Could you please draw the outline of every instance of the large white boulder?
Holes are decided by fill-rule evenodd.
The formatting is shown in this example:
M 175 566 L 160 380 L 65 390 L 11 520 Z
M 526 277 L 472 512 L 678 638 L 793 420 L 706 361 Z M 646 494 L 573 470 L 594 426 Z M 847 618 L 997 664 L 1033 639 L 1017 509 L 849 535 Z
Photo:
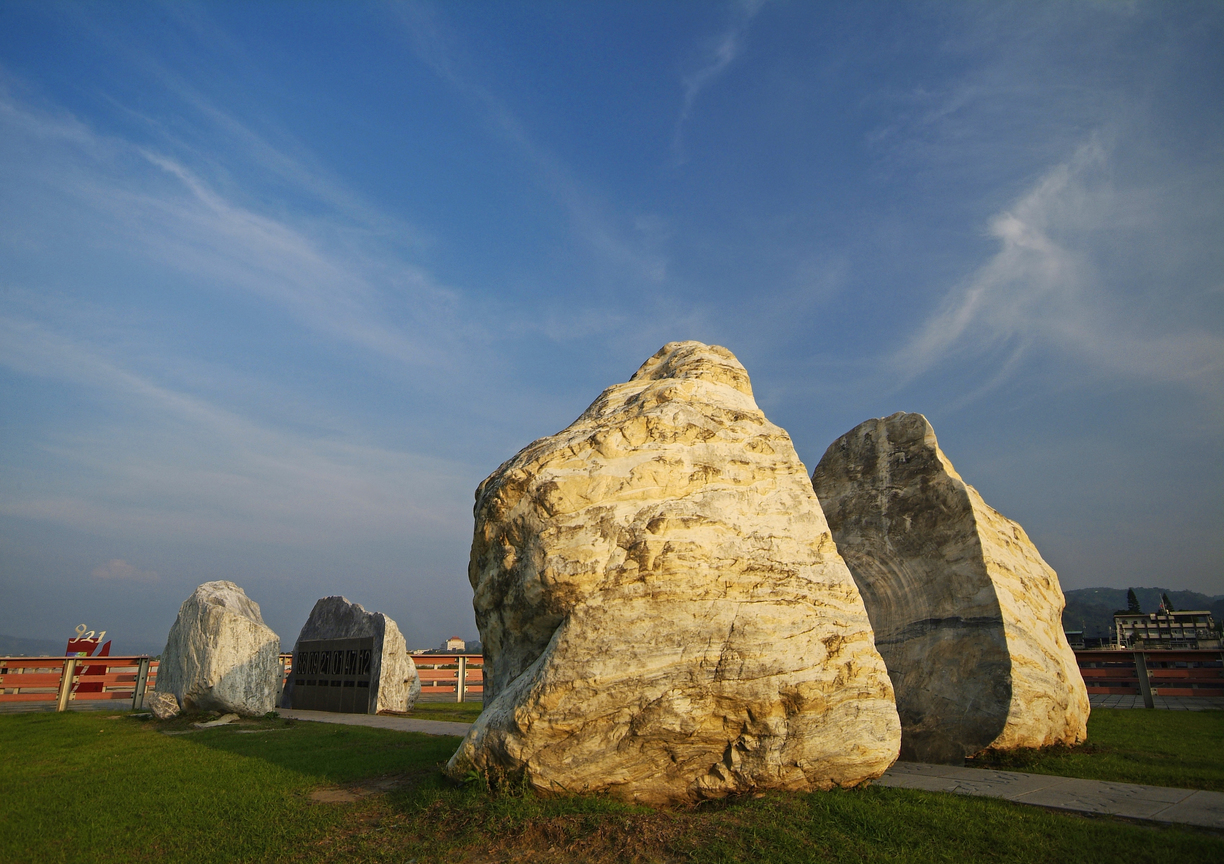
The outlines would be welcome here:
M 724 347 L 672 342 L 644 363 L 629 382 L 610 387 L 566 430 L 533 443 L 493 472 L 477 489 L 469 574 L 485 658 L 485 709 L 446 768 L 453 777 L 472 772 L 524 782 L 543 793 L 596 792 L 648 803 L 693 800 L 764 788 L 806 790 L 855 785 L 880 775 L 897 757 L 900 729 L 886 668 L 875 649 L 863 602 L 833 542 L 803 466 L 786 432 L 768 421 L 758 408 L 744 367 Z
M 814 471 L 812 481 L 840 551 L 862 592 L 875 632 L 875 640 L 892 676 L 903 729 L 901 758 L 910 761 L 956 763 L 986 748 L 1008 749 L 1083 742 L 1090 708 L 1086 690 L 1060 620 L 1065 603 L 1056 572 L 1046 563 L 1021 527 L 987 505 L 973 487 L 965 483 L 941 450 L 929 422 L 920 414 L 899 413 L 861 424 L 832 443 Z
M 402 713 L 410 710 L 419 696 L 421 687 L 416 667 L 406 648 L 406 643 L 395 621 L 383 613 L 366 611 L 360 604 L 352 603 L 342 596 L 328 596 L 317 601 L 294 645 L 294 659 L 296 664 L 299 645 L 304 641 L 370 637 L 373 641 L 368 712 L 375 714 L 383 712 Z M 291 707 L 296 676 L 291 676 L 282 698 L 282 707 Z
M 281 668 L 279 660 L 279 637 L 263 623 L 259 607 L 238 585 L 228 581 L 215 581 L 201 584 L 181 606 L 161 656 L 156 681 L 156 691 L 173 694 L 185 710 L 209 710 L 258 717 L 275 709 L 281 686 Z

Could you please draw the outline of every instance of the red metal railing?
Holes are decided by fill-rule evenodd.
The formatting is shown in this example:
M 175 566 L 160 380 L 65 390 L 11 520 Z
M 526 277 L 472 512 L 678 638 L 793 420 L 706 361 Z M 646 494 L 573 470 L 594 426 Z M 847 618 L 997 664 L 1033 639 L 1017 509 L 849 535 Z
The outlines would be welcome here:
M 124 700 L 130 702 L 133 709 L 141 706 L 145 692 L 155 684 L 157 662 L 146 656 L 107 656 L 103 657 L 0 657 L 0 703 L 54 703 L 61 712 L 72 701 L 107 701 Z
M 129 700 L 135 710 L 143 705 L 143 694 L 155 685 L 158 661 L 145 656 L 126 655 L 107 657 L 0 657 L 0 703 L 55 703 L 60 711 L 73 702 Z M 1087 650 L 1074 652 L 1089 694 L 1143 695 L 1146 688 L 1150 695 L 1192 697 L 1224 697 L 1224 653 L 1210 650 Z M 412 656 L 421 682 L 423 696 L 453 697 L 458 701 L 483 696 L 483 657 L 479 655 L 421 654 Z M 292 654 L 281 654 L 286 679 L 292 668 Z M 460 694 L 458 683 L 461 673 L 465 684 Z
M 116 701 L 130 701 L 133 711 L 143 707 L 145 693 L 154 689 L 159 661 L 141 654 L 97 657 L 0 657 L 0 703 L 35 703 L 54 704 L 60 712 L 73 702 Z M 286 679 L 292 667 L 292 654 L 281 654 Z
M 1105 694 L 1194 697 L 1224 697 L 1224 653 L 1214 650 L 1081 650 L 1074 653 L 1089 694 Z
M 465 701 L 471 697 L 483 698 L 483 656 L 474 654 L 417 654 L 412 655 L 421 683 L 421 695 L 427 698 L 431 696 L 451 697 L 458 701 Z M 458 687 L 461 669 L 465 685 L 461 693 Z

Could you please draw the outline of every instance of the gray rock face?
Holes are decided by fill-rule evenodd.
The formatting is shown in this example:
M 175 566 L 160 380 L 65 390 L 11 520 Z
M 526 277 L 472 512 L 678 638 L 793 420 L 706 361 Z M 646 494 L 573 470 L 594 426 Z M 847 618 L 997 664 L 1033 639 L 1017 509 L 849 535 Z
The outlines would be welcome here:
M 903 729 L 901 755 L 902 760 L 960 764 L 963 758 L 988 748 L 1007 749 L 1084 741 L 1089 707 L 1086 689 L 1060 623 L 1064 600 L 1055 572 L 1047 565 L 1020 526 L 986 505 L 975 489 L 964 482 L 938 446 L 933 430 L 923 415 L 901 413 L 863 423 L 832 443 L 816 468 L 811 479 L 840 551 L 860 588 L 875 632 L 875 643 L 890 669 Z
M 368 713 L 394 712 L 400 713 L 409 711 L 419 696 L 421 687 L 417 670 L 395 621 L 382 613 L 368 612 L 359 604 L 353 603 L 341 596 L 331 596 L 318 600 L 295 642 L 294 655 L 296 660 L 298 645 L 301 641 L 364 637 L 373 637 L 373 656 L 371 666 L 371 681 Z M 292 675 L 282 698 L 282 707 L 291 708 L 294 684 Z
M 568 429 L 533 443 L 495 471 L 477 490 L 469 575 L 485 658 L 485 709 L 446 768 L 456 778 L 475 770 L 490 776 L 519 777 L 541 792 L 603 792 L 622 799 L 652 803 L 693 800 L 760 788 L 804 790 L 854 785 L 880 775 L 896 758 L 900 733 L 892 690 L 857 589 L 833 542 L 803 466 L 786 432 L 768 421 L 754 402 L 747 373 L 731 353 L 722 347 L 686 342 L 667 344 L 627 382 L 608 388 Z
M 145 695 L 145 706 L 157 720 L 167 720 L 176 716 L 181 712 L 177 699 L 172 693 L 150 692 Z
M 260 716 L 275 708 L 281 685 L 281 668 L 279 660 L 279 637 L 263 623 L 259 607 L 235 584 L 226 580 L 201 584 L 181 606 L 161 658 L 155 688 L 157 692 L 173 694 L 185 710 L 212 710 L 249 716 Z

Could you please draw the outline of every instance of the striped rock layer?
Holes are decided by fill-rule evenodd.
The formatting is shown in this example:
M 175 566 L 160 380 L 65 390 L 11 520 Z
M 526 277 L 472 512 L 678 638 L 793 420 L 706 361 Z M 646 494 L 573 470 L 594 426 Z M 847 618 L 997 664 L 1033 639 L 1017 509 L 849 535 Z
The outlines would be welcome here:
M 939 448 L 932 426 L 921 414 L 899 413 L 861 424 L 832 443 L 813 472 L 812 482 L 840 551 L 862 593 L 875 633 L 875 644 L 888 664 L 903 728 L 901 758 L 908 761 L 955 763 L 986 748 L 1009 749 L 1084 742 L 1089 708 L 1087 692 L 1060 623 L 1065 602 L 1055 571 L 1047 565 L 1021 527 L 987 505 L 973 487 L 965 483 Z
M 688 801 L 765 788 L 804 790 L 857 784 L 880 775 L 897 757 L 900 729 L 886 668 L 875 648 L 863 601 L 833 542 L 805 471 L 786 432 L 768 421 L 755 403 L 746 370 L 727 349 L 692 342 L 666 344 L 626 383 L 610 387 L 565 431 L 536 441 L 498 468 L 477 490 L 469 574 L 485 657 L 485 709 L 448 765 L 452 777 L 479 774 L 522 782 L 544 793 L 598 792 L 645 803 Z

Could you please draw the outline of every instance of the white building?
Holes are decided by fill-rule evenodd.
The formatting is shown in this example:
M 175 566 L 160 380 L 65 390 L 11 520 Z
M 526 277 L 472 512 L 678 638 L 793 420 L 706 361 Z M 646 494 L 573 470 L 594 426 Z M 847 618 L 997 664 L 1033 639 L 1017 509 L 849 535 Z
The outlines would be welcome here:
M 1162 611 L 1154 613 L 1118 613 L 1114 615 L 1117 644 L 1124 648 L 1217 649 L 1222 646 L 1211 613 L 1205 610 L 1188 611 Z

